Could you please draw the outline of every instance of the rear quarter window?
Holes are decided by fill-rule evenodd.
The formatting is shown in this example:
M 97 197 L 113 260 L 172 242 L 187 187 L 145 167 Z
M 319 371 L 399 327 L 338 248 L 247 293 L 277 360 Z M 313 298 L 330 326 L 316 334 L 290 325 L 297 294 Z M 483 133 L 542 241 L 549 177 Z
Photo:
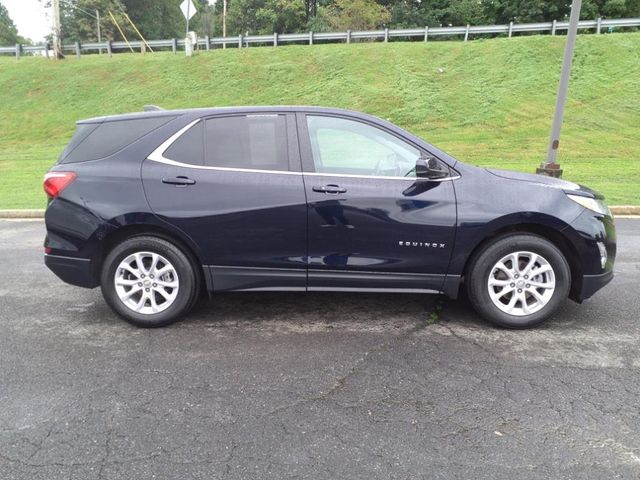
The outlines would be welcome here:
M 170 117 L 159 117 L 109 121 L 97 124 L 80 124 L 77 129 L 69 144 L 59 159 L 59 163 L 74 163 L 99 159 L 112 155 L 147 134 L 174 119 L 174 115 Z

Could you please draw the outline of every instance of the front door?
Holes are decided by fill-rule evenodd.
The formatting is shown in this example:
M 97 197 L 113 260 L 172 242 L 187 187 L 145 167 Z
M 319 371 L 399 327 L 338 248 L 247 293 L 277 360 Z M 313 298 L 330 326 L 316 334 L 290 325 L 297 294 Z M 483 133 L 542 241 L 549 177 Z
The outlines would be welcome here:
M 142 176 L 146 195 L 154 213 L 180 230 L 199 246 L 203 262 L 211 273 L 214 290 L 281 289 L 306 290 L 306 201 L 295 134 L 295 118 L 292 114 L 261 113 L 213 117 L 199 120 L 187 129 L 167 148 L 153 153 L 143 164 Z
M 435 181 L 415 177 L 416 160 L 428 154 L 406 140 L 379 126 L 354 118 L 312 114 L 298 114 L 298 120 L 305 184 L 308 202 L 308 290 L 364 290 L 393 289 L 405 291 L 442 290 L 453 245 L 456 220 L 456 208 L 452 177 Z M 441 162 L 443 168 L 450 172 L 449 168 Z

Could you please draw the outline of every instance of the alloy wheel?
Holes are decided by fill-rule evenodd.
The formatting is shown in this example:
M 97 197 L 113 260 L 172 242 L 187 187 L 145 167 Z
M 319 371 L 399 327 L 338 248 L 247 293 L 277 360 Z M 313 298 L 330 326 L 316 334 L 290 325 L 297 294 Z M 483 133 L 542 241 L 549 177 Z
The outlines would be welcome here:
M 498 261 L 491 269 L 487 284 L 489 295 L 494 305 L 507 314 L 517 316 L 524 316 L 532 314 L 544 308 L 552 298 L 556 287 L 555 273 L 549 262 L 541 255 L 527 251 L 519 251 L 508 254 Z
M 116 292 L 121 302 L 130 309 L 141 314 L 154 314 L 164 311 L 173 304 L 178 294 L 179 286 L 179 279 L 175 267 L 164 257 L 156 253 L 144 251 L 131 254 L 122 260 L 115 271 L 114 282 Z

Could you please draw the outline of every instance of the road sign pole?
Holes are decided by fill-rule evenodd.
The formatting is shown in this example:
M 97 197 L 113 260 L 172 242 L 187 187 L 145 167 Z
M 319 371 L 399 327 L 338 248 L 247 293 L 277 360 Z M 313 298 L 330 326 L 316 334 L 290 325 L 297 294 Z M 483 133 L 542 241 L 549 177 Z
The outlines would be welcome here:
M 554 116 L 547 151 L 547 156 L 545 162 L 537 169 L 537 173 L 558 177 L 562 176 L 562 171 L 557 163 L 557 159 L 560 136 L 567 96 L 575 44 L 582 0 L 573 0 L 572 2 L 570 18 L 563 63 L 559 85 Z
M 192 1 L 188 0 L 187 3 L 186 23 L 186 33 L 185 38 L 188 37 L 189 33 L 190 13 L 190 6 L 191 2 Z

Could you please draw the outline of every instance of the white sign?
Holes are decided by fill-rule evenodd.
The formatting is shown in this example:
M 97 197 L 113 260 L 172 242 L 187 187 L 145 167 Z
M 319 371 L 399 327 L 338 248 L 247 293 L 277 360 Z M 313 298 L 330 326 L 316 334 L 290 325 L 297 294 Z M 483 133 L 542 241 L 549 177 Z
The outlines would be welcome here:
M 187 20 L 190 20 L 197 12 L 195 5 L 194 5 L 192 0 L 185 0 L 181 3 L 180 8 L 184 16 Z

